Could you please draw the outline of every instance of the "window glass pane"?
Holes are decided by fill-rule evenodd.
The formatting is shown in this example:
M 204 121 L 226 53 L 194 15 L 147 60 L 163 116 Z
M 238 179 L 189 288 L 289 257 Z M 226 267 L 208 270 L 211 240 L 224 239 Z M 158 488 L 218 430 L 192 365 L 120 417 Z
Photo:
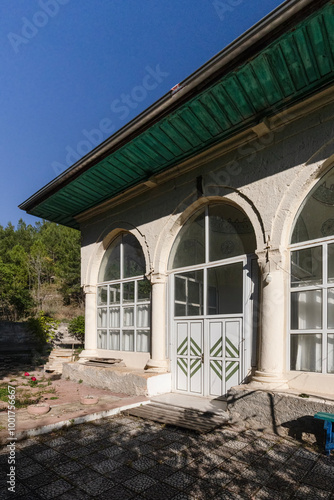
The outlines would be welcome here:
M 137 344 L 136 348 L 137 352 L 149 352 L 150 350 L 150 334 L 149 332 L 144 330 L 144 331 L 139 330 L 138 332 L 137 330 Z
M 137 306 L 137 327 L 149 327 L 150 325 L 150 307 L 147 303 L 147 305 L 143 305 Z
M 328 282 L 330 283 L 334 283 L 334 244 L 330 244 L 329 246 L 328 244 Z
M 322 247 L 320 246 L 310 248 L 294 251 L 291 254 L 291 286 L 294 287 L 309 286 L 322 284 Z
M 173 269 L 197 264 L 204 263 L 205 259 L 205 248 L 204 225 L 205 213 L 203 209 L 198 215 L 198 213 L 185 224 L 177 236 L 173 245 L 168 265 L 168 269 Z
M 328 373 L 334 373 L 334 334 L 328 334 L 328 358 L 327 369 Z
M 243 262 L 208 269 L 208 314 L 233 314 L 242 313 L 243 309 Z
M 103 257 L 99 271 L 98 282 L 112 281 L 113 280 L 120 279 L 120 250 L 121 236 L 119 236 L 109 247 L 106 251 Z
M 291 296 L 291 329 L 318 329 L 322 328 L 322 290 L 313 290 L 309 291 L 292 292 Z
M 175 303 L 175 316 L 186 316 L 186 306 L 185 304 L 181 304 Z
M 109 298 L 110 304 L 119 304 L 120 302 L 120 284 L 112 284 L 114 285 L 109 285 Z
M 125 307 L 127 308 L 123 308 L 123 326 L 125 326 L 129 327 L 130 326 L 134 326 L 134 307 Z
M 110 314 L 109 322 L 110 328 L 119 328 L 120 326 L 120 307 L 111 307 L 109 310 L 109 316 Z
M 291 352 L 290 369 L 299 371 L 322 372 L 322 334 L 305 334 L 303 335 L 291 335 Z
M 178 301 L 186 302 L 186 293 L 187 295 L 186 288 L 187 283 L 186 281 L 186 277 L 181 275 L 176 275 L 175 278 L 175 299 Z M 186 272 L 185 275 L 187 274 Z
M 122 334 L 122 350 L 125 351 L 134 351 L 134 332 L 133 330 L 129 331 L 125 330 Z
M 98 305 L 106 305 L 107 303 L 107 293 L 108 287 L 106 286 L 102 287 L 98 287 L 97 292 L 97 301 Z
M 229 205 L 217 205 L 213 206 L 209 206 L 209 262 L 255 252 L 256 244 L 254 230 L 248 218 L 239 210 Z
M 120 332 L 116 330 L 111 330 L 109 336 L 109 349 L 114 350 L 120 350 Z
M 137 301 L 146 301 L 150 300 L 151 289 L 151 285 L 149 281 L 147 280 L 141 280 L 137 282 Z
M 181 273 L 175 276 L 175 316 L 184 316 L 203 315 L 203 270 L 198 271 L 193 271 L 185 273 Z
M 107 308 L 98 308 L 98 314 L 97 323 L 98 327 L 107 327 Z
M 140 244 L 136 238 L 131 234 L 124 234 L 123 237 L 123 256 L 124 260 L 123 265 L 123 278 L 125 278 L 137 276 L 144 275 L 146 270 L 145 265 L 145 260 L 143 252 Z
M 134 297 L 135 283 L 133 282 L 126 282 L 128 283 L 123 283 L 123 303 L 133 303 L 134 301 Z
M 316 185 L 306 198 L 298 214 L 292 234 L 291 243 L 296 243 L 325 237 L 334 235 L 334 169 L 332 168 Z
M 330 288 L 328 289 L 327 308 L 328 328 L 334 328 L 334 288 Z
M 97 343 L 97 347 L 101 349 L 107 349 L 107 330 L 98 330 L 98 336 Z

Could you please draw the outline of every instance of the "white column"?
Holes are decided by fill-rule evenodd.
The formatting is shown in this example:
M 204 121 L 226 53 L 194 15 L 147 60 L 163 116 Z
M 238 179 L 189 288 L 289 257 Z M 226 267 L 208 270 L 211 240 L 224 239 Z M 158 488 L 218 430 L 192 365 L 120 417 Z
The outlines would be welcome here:
M 168 369 L 168 361 L 166 358 L 166 290 L 167 276 L 159 273 L 151 275 L 152 293 L 151 303 L 152 313 L 151 336 L 151 359 L 147 362 L 146 369 L 151 372 L 166 372 Z
M 85 349 L 80 353 L 80 358 L 97 357 L 97 340 L 96 317 L 96 286 L 92 285 L 84 285 L 85 301 Z
M 258 369 L 253 377 L 250 385 L 254 387 L 266 390 L 275 389 L 288 389 L 287 381 L 284 378 L 286 358 L 285 343 L 286 333 L 285 278 L 286 274 L 283 269 L 281 255 L 278 250 L 270 250 L 266 255 L 259 259 L 259 263 L 262 274 L 262 292 L 260 300 L 260 329 Z

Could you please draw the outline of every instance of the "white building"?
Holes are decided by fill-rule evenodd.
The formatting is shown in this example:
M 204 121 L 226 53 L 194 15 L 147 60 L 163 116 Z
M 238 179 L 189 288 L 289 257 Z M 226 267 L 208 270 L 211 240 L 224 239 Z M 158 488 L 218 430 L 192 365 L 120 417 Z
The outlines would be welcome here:
M 311 394 L 334 394 L 334 13 L 333 2 L 304 0 L 288 1 L 220 53 L 182 83 L 178 92 L 172 91 L 20 206 L 29 213 L 79 229 L 82 233 L 82 283 L 86 296 L 86 333 L 84 357 L 122 358 L 129 368 L 170 374 L 169 390 L 206 396 L 221 396 L 231 387 L 242 383 L 266 389 L 293 389 Z

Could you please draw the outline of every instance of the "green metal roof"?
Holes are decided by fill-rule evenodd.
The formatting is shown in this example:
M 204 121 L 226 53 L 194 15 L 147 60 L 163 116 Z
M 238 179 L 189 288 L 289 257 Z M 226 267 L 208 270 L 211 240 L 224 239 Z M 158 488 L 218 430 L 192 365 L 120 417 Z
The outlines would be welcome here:
M 259 122 L 266 116 L 271 116 L 284 109 L 332 84 L 334 79 L 334 5 L 330 1 L 325 6 L 290 29 L 247 61 L 225 74 L 218 80 L 151 125 L 145 130 L 120 146 L 110 154 L 46 196 L 37 194 L 19 206 L 33 215 L 76 228 L 80 227 L 74 217 L 156 174 L 173 166 L 207 148 Z

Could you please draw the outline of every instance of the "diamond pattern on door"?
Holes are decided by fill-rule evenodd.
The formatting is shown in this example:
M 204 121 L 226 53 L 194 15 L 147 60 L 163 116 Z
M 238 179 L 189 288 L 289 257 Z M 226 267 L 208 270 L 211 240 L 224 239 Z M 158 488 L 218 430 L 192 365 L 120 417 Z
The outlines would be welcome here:
M 180 391 L 196 393 L 201 395 L 203 392 L 203 366 L 202 362 L 203 342 L 203 321 L 178 321 L 176 325 L 177 348 L 176 359 L 177 370 L 176 377 L 176 389 Z
M 241 368 L 240 347 L 242 332 L 242 318 L 218 317 L 214 319 L 206 320 L 185 320 L 175 321 L 177 346 L 176 347 L 176 382 L 175 387 L 176 391 L 201 395 L 220 396 L 227 392 L 229 388 L 240 383 L 240 372 Z
M 225 377 L 226 391 L 227 391 L 232 387 L 240 384 L 240 364 L 238 361 L 234 361 L 230 362 L 226 361 L 225 364 Z
M 240 354 L 239 347 L 241 336 L 241 328 L 242 322 L 241 318 L 220 318 L 213 320 L 209 320 L 207 324 L 209 340 L 209 371 L 208 390 L 210 396 L 219 396 L 226 393 L 228 389 L 234 385 L 239 385 Z

